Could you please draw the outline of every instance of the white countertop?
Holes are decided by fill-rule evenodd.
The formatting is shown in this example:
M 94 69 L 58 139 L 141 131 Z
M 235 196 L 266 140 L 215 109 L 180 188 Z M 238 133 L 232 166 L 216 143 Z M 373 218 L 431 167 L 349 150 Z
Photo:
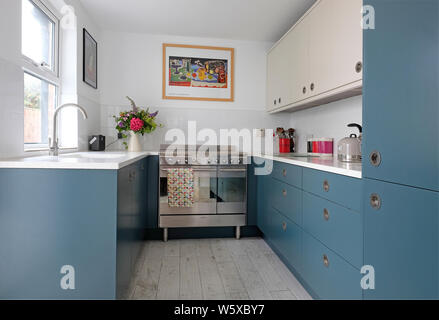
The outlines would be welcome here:
M 122 168 L 150 155 L 158 155 L 158 152 L 78 152 L 74 153 L 61 154 L 57 157 L 53 156 L 40 156 L 16 158 L 0 160 L 0 168 L 14 168 L 55 169 L 86 169 L 117 170 Z M 339 161 L 335 158 L 331 157 L 295 157 L 291 154 L 279 155 L 267 155 L 255 154 L 254 156 L 304 167 L 357 178 L 362 178 L 362 170 L 361 163 L 347 163 Z
M 137 161 L 150 155 L 158 155 L 158 152 L 78 152 L 74 153 L 61 154 L 58 156 L 40 156 L 16 158 L 0 160 L 0 168 L 18 168 L 49 169 L 88 169 L 111 170 L 118 170 Z
M 256 154 L 253 156 L 291 164 L 304 167 L 328 172 L 347 176 L 362 179 L 362 167 L 361 163 L 350 163 L 342 162 L 338 160 L 334 157 L 296 157 L 292 154 L 278 155 L 266 155 Z

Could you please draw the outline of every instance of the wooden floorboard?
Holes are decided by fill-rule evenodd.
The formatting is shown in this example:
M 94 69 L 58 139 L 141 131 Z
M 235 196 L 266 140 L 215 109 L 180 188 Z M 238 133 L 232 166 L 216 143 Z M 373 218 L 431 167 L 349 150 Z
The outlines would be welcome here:
M 171 299 L 198 300 L 307 300 L 312 298 L 294 276 L 265 242 L 262 238 L 245 238 L 240 240 L 230 239 L 204 239 L 160 241 L 148 241 L 143 244 L 133 281 L 126 298 L 150 300 L 156 299 L 165 300 Z

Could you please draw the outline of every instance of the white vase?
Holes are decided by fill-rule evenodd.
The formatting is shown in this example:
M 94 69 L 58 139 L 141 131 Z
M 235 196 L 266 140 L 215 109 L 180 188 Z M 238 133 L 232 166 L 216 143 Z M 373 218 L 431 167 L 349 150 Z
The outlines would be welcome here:
M 135 133 L 132 131 L 130 131 L 130 138 L 128 144 L 128 152 L 138 152 L 142 151 L 142 148 L 140 142 L 139 135 Z

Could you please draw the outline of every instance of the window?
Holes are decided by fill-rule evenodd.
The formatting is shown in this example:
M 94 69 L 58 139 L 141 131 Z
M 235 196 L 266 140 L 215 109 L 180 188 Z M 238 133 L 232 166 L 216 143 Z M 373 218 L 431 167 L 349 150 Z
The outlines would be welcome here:
M 52 120 L 53 114 L 58 104 L 60 83 L 58 71 L 58 36 L 59 32 L 58 27 L 58 20 L 40 0 L 22 0 L 22 46 L 24 77 L 24 139 L 25 149 L 47 148 L 49 143 L 49 137 L 52 136 Z
M 25 72 L 24 74 L 24 118 L 25 122 L 24 131 L 24 143 L 30 145 L 43 146 L 47 144 L 49 136 L 52 136 L 53 119 L 53 115 L 57 102 L 57 87 L 50 83 Z

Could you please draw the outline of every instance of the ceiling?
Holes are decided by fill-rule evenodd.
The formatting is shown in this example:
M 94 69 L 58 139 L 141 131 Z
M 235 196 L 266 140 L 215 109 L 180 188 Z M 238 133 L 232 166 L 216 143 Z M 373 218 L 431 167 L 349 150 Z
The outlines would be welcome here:
M 262 41 L 277 41 L 303 14 L 316 0 L 79 0 L 93 20 L 103 29 L 125 32 L 174 35 L 200 37 Z

